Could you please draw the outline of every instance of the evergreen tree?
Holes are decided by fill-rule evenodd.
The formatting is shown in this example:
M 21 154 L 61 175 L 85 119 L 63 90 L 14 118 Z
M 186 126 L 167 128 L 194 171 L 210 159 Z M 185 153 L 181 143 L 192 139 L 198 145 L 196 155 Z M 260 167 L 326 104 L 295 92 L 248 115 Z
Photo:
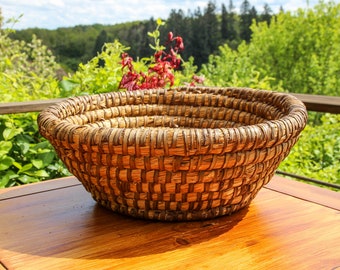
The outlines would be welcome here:
M 215 12 L 216 10 L 216 6 L 213 2 L 209 2 L 202 15 L 200 8 L 196 9 L 192 23 L 192 29 L 193 35 L 190 41 L 193 45 L 191 54 L 195 60 L 195 64 L 199 67 L 204 63 L 208 62 L 209 55 L 216 51 L 221 43 L 221 34 L 218 20 Z
M 191 18 L 192 24 L 191 23 L 192 28 L 192 32 L 193 34 L 190 39 L 189 43 L 193 44 L 191 54 L 194 58 L 195 60 L 195 64 L 200 67 L 201 66 L 203 62 L 200 58 L 206 58 L 208 57 L 207 53 L 207 49 L 204 36 L 205 36 L 204 30 L 203 16 L 200 8 L 198 7 L 193 13 Z
M 252 32 L 250 28 L 253 19 L 257 19 L 257 12 L 254 6 L 252 9 L 248 0 L 244 0 L 241 5 L 240 12 L 240 38 L 245 41 L 248 42 L 250 41 Z
M 221 36 L 223 40 L 224 40 L 228 39 L 229 35 L 228 34 L 228 19 L 229 15 L 227 10 L 224 4 L 222 4 L 221 9 Z
M 230 0 L 229 9 L 227 10 L 224 4 L 222 4 L 221 23 L 221 36 L 223 40 L 231 41 L 235 41 L 237 38 L 236 23 L 237 25 L 236 17 L 234 11 L 233 12 L 234 7 L 232 1 L 233 0 Z
M 153 54 L 154 52 L 150 47 L 149 45 L 151 41 L 150 37 L 148 36 L 148 32 L 152 32 L 156 27 L 156 23 L 154 19 L 152 18 L 150 18 L 147 22 L 143 24 L 141 39 L 140 45 L 139 52 L 135 57 L 141 57 L 139 58 L 146 57 L 147 57 Z M 132 45 L 134 44 L 129 43 Z
M 260 20 L 263 21 L 267 22 L 268 26 L 270 23 L 272 15 L 272 11 L 269 5 L 266 3 L 264 6 L 263 12 L 262 13 L 260 17 Z
M 206 36 L 207 45 L 208 45 L 209 54 L 213 53 L 217 49 L 221 42 L 221 33 L 219 29 L 219 25 L 217 17 L 215 11 L 216 13 L 216 6 L 213 2 L 209 2 L 203 16 L 204 24 L 206 28 L 205 32 Z
M 97 37 L 93 51 L 93 57 L 97 55 L 97 53 L 102 51 L 103 46 L 107 41 L 108 43 L 108 36 L 106 31 L 104 30 L 103 29 Z

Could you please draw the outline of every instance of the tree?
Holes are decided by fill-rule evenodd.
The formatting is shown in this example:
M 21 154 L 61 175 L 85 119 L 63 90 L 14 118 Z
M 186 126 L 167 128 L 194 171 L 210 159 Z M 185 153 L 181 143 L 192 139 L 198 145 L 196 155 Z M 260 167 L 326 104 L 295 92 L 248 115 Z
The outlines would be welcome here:
M 241 5 L 240 12 L 240 38 L 245 41 L 248 42 L 250 41 L 252 32 L 250 28 L 250 27 L 252 23 L 253 19 L 257 19 L 257 12 L 255 8 L 256 7 L 251 7 L 249 2 L 248 0 L 244 0 Z
M 209 52 L 212 53 L 217 50 L 218 46 L 221 42 L 221 33 L 220 33 L 218 20 L 216 14 L 216 6 L 213 2 L 209 2 L 203 16 L 204 26 L 206 27 L 205 31 Z
M 222 4 L 221 9 L 221 35 L 222 39 L 227 40 L 229 38 L 228 31 L 228 19 L 229 15 L 227 10 L 224 4 Z
M 216 72 L 225 72 L 228 67 L 233 66 L 236 73 L 240 74 L 239 68 L 246 72 L 240 77 L 248 75 L 255 76 L 261 81 L 266 78 L 269 78 L 270 88 L 281 89 L 292 92 L 340 96 L 340 79 L 339 75 L 340 65 L 340 34 L 339 30 L 340 26 L 340 22 L 338 19 L 340 12 L 340 4 L 331 3 L 327 4 L 322 3 L 318 5 L 313 9 L 304 10 L 300 9 L 295 14 L 291 13 L 281 13 L 277 15 L 275 20 L 272 20 L 270 25 L 265 22 L 258 23 L 254 22 L 251 27 L 253 33 L 251 42 L 248 44 L 243 43 L 238 47 L 237 55 L 230 56 L 231 52 L 224 47 L 218 58 L 210 56 L 208 68 L 214 66 Z M 214 81 L 221 80 L 214 76 Z M 258 72 L 251 73 L 252 68 Z M 222 56 L 224 60 L 219 61 Z M 208 70 L 212 73 L 212 68 Z
M 273 13 L 269 5 L 266 3 L 264 6 L 263 11 L 260 17 L 260 21 L 265 21 L 269 26 L 272 16 Z
M 216 51 L 221 43 L 221 34 L 217 17 L 215 12 L 217 8 L 213 2 L 209 2 L 202 15 L 200 8 L 197 8 L 194 14 L 194 18 L 192 20 L 192 31 L 193 35 L 190 42 L 195 45 L 192 49 L 192 55 L 195 59 L 195 63 L 199 68 L 203 63 L 207 63 L 209 55 Z
M 226 8 L 224 4 L 222 4 L 221 26 L 221 35 L 224 40 L 228 40 L 229 42 L 234 41 L 238 38 L 237 35 L 236 24 L 238 23 L 236 17 L 236 13 L 234 12 L 234 8 L 232 0 L 230 0 L 228 10 Z
M 300 9 L 295 13 L 281 13 L 277 15 L 275 21 L 272 20 L 270 26 L 265 22 L 252 25 L 253 35 L 249 50 L 248 58 L 260 68 L 265 75 L 275 78 L 277 84 L 281 84 L 287 91 L 305 93 L 331 95 L 340 95 L 340 81 L 339 77 L 340 63 L 338 59 L 340 59 L 340 22 L 339 18 L 340 10 L 340 4 L 335 4 L 331 2 L 327 4 L 322 3 L 314 7 L 314 9 Z
M 108 36 L 106 31 L 104 30 L 103 29 L 97 37 L 93 51 L 93 57 L 97 55 L 98 53 L 102 51 L 103 47 L 103 46 L 107 41 L 108 43 Z

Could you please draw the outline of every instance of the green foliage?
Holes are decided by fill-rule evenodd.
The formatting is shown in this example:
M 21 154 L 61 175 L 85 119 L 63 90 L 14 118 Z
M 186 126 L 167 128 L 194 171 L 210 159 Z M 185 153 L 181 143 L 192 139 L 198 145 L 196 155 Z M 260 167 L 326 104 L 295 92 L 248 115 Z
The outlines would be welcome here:
M 123 74 L 121 60 L 122 53 L 127 51 L 131 48 L 126 47 L 117 40 L 111 43 L 105 43 L 101 52 L 85 64 L 79 64 L 78 70 L 73 74 L 65 78 L 60 82 L 61 96 L 65 97 L 88 94 L 93 94 L 114 91 L 120 91 L 118 88 Z M 174 85 L 179 86 L 192 81 L 192 77 L 197 68 L 193 63 L 194 59 L 191 58 L 187 61 L 182 60 L 182 71 L 175 70 L 175 80 Z M 155 51 L 164 50 L 165 48 L 160 42 L 160 27 L 166 23 L 159 19 L 156 22 L 156 29 L 151 32 L 147 32 L 148 36 L 152 38 L 153 42 L 148 45 Z M 134 67 L 138 73 L 141 71 L 147 74 L 150 63 L 155 62 L 153 53 L 151 56 L 138 59 L 134 63 Z
M 10 115 L 0 116 L 0 188 L 41 181 L 46 179 L 50 179 L 64 176 L 69 174 L 61 162 L 56 155 L 54 150 L 50 144 L 40 136 L 36 122 L 37 118 L 37 114 L 31 113 L 23 115 Z
M 340 78 L 339 74 L 340 66 L 340 22 L 339 18 L 340 14 L 340 5 L 333 2 L 326 4 L 322 2 L 313 9 L 304 10 L 300 9 L 296 14 L 286 13 L 281 13 L 272 19 L 270 26 L 265 23 L 253 24 L 251 28 L 253 32 L 251 45 L 249 44 L 248 58 L 251 63 L 256 66 L 263 76 L 267 76 L 275 79 L 276 84 L 282 83 L 283 88 L 291 92 L 307 93 L 329 95 L 340 95 Z
M 89 94 L 100 93 L 112 91 L 117 91 L 122 76 L 121 63 L 120 65 L 121 57 L 121 53 L 129 48 L 123 46 L 120 42 L 116 41 L 114 42 L 105 44 L 102 51 L 95 57 L 85 64 L 80 63 L 78 69 L 75 73 L 61 81 L 60 85 L 61 89 L 61 96 L 65 97 L 70 96 Z
M 4 115 L 0 116 L 0 188 L 23 184 L 64 176 L 68 174 L 67 170 L 59 160 L 51 146 L 39 133 L 36 121 L 36 114 L 18 114 L 16 115 Z M 3 102 L 18 101 L 25 101 L 35 99 L 46 99 L 60 96 L 56 74 L 59 67 L 50 51 L 34 35 L 31 42 L 15 41 L 8 37 L 10 30 L 5 30 L 0 27 L 0 94 Z M 0 16 L 0 26 L 2 26 L 2 19 Z
M 148 50 L 148 38 L 146 34 L 154 25 L 147 22 L 130 22 L 132 23 L 127 23 L 112 25 L 102 25 L 98 24 L 90 25 L 80 25 L 68 28 L 59 28 L 55 30 L 39 29 L 38 28 L 21 30 L 10 34 L 11 38 L 28 42 L 30 41 L 33 35 L 35 35 L 44 41 L 44 44 L 53 51 L 57 61 L 68 71 L 73 72 L 78 70 L 79 63 L 85 64 L 100 53 L 104 43 L 114 42 L 114 40 L 119 40 L 123 45 L 132 44 L 131 55 L 136 57 L 151 51 L 150 49 L 145 52 L 141 53 L 146 47 Z
M 161 19 L 157 19 L 156 24 L 157 22 L 157 26 L 155 30 L 147 33 L 152 39 L 153 37 L 153 44 L 149 44 L 150 48 L 154 51 L 162 51 L 166 48 L 164 46 L 160 44 L 160 30 L 159 30 L 161 26 L 165 25 L 165 21 L 164 23 Z
M 238 51 L 232 50 L 226 43 L 224 46 L 220 46 L 218 55 L 210 55 L 208 63 L 203 65 L 201 71 L 206 78 L 206 85 L 223 86 L 231 86 L 247 87 L 263 89 L 273 89 L 272 82 L 274 78 L 266 76 L 262 76 L 257 66 L 250 62 L 248 56 L 250 47 L 243 42 L 239 47 Z M 282 90 L 281 85 L 276 85 L 276 90 Z
M 340 115 L 329 114 L 327 113 L 321 116 L 320 122 L 316 125 L 312 123 L 306 126 L 305 130 L 303 131 L 299 140 L 292 150 L 288 158 L 285 159 L 280 165 L 279 169 L 283 171 L 329 182 L 340 184 L 340 168 L 339 164 L 340 158 Z
M 340 78 L 339 74 L 340 66 L 340 19 L 340 5 L 331 2 L 327 4 L 321 3 L 313 9 L 299 10 L 296 14 L 286 13 L 281 13 L 271 20 L 270 26 L 267 22 L 258 23 L 254 22 L 251 27 L 253 34 L 250 44 L 242 42 L 237 50 L 230 49 L 228 45 L 221 46 L 218 55 L 211 55 L 207 64 L 203 65 L 202 71 L 210 82 L 215 85 L 238 85 L 256 87 L 267 89 L 283 90 L 293 92 L 307 93 L 340 96 Z
M 42 41 L 33 36 L 31 42 L 27 43 L 23 41 L 17 41 L 13 40 L 8 37 L 9 31 L 1 30 L 2 22 L 0 18 L 0 93 L 3 102 L 16 101 L 22 101 L 38 99 L 45 99 L 59 96 L 58 82 L 56 76 L 58 69 L 60 68 L 51 52 L 42 43 Z

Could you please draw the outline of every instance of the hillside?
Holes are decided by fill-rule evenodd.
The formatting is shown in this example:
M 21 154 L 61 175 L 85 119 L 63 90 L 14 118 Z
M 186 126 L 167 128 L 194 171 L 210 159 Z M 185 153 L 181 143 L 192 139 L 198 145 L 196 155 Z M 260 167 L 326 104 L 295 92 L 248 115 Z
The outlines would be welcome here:
M 249 42 L 251 37 L 251 31 L 250 26 L 253 20 L 258 22 L 265 21 L 269 23 L 273 14 L 268 5 L 264 5 L 264 10 L 259 12 L 247 1 L 244 1 L 240 8 L 242 12 L 238 15 L 232 5 L 227 8 L 223 3 L 221 7 L 217 7 L 213 2 L 209 2 L 204 10 L 197 8 L 192 12 L 188 11 L 186 14 L 183 10 L 172 10 L 166 21 L 165 27 L 161 29 L 161 36 L 166 37 L 168 32 L 171 31 L 176 35 L 180 35 L 184 39 L 186 48 L 182 56 L 186 60 L 191 56 L 195 58 L 195 63 L 199 68 L 203 63 L 207 63 L 209 55 L 218 51 L 218 47 L 223 44 L 227 43 L 235 50 L 242 40 Z M 149 46 L 151 40 L 146 33 L 151 32 L 155 29 L 156 23 L 154 17 L 146 21 L 137 21 L 111 25 L 83 25 L 67 28 L 60 28 L 53 30 L 41 29 L 37 28 L 21 30 L 11 34 L 11 38 L 28 42 L 32 39 L 32 35 L 36 35 L 47 47 L 51 49 L 56 58 L 66 69 L 75 71 L 78 67 L 78 63 L 85 63 L 100 52 L 104 43 L 118 40 L 123 44 L 130 47 L 129 54 L 134 57 L 138 57 L 142 58 L 150 55 L 153 52 Z

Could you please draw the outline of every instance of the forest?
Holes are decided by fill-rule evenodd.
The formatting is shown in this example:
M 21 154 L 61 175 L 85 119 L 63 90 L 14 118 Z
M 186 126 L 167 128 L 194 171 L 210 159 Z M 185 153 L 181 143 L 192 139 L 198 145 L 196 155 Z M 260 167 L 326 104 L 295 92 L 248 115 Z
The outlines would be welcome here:
M 223 4 L 218 8 L 214 2 L 208 2 L 206 7 L 202 11 L 199 7 L 192 11 L 185 12 L 180 9 L 171 11 L 168 18 L 163 18 L 166 22 L 166 26 L 160 29 L 162 37 L 166 38 L 166 34 L 171 31 L 176 35 L 181 36 L 185 42 L 186 48 L 182 55 L 183 59 L 186 60 L 191 56 L 195 59 L 193 63 L 199 67 L 204 63 L 207 63 L 209 55 L 217 52 L 220 45 L 228 43 L 231 48 L 236 49 L 242 40 L 249 42 L 251 37 L 251 31 L 250 26 L 253 21 L 270 23 L 271 17 L 274 15 L 268 4 L 264 5 L 263 10 L 259 11 L 247 0 L 243 1 L 240 7 L 235 7 L 232 0 L 230 0 L 228 5 Z M 78 67 L 79 63 L 85 63 L 98 54 L 102 49 L 104 43 L 111 42 L 118 40 L 124 45 L 130 47 L 129 54 L 134 57 L 146 57 L 152 54 L 152 49 L 149 47 L 150 39 L 147 34 L 155 29 L 156 25 L 156 19 L 151 18 L 146 21 L 137 21 L 111 25 L 80 25 L 68 28 L 59 28 L 55 30 L 40 29 L 36 28 L 21 30 L 11 34 L 10 37 L 19 40 L 30 41 L 33 35 L 42 40 L 45 45 L 50 49 L 56 57 L 56 61 L 62 64 L 64 68 L 71 71 L 75 71 Z M 239 9 L 240 13 L 235 12 Z
M 123 73 L 122 68 L 122 54 L 127 53 L 133 57 L 135 65 L 142 71 L 147 70 L 148 62 L 153 56 L 157 42 L 164 45 L 169 31 L 183 38 L 185 49 L 181 54 L 182 60 L 181 69 L 174 71 L 174 86 L 182 85 L 189 82 L 194 74 L 205 79 L 203 85 L 216 86 L 236 86 L 279 91 L 306 93 L 318 95 L 340 96 L 340 5 L 333 2 L 321 2 L 312 8 L 289 12 L 281 11 L 277 14 L 272 14 L 268 8 L 259 13 L 245 0 L 242 5 L 241 12 L 237 15 L 230 0 L 228 7 L 222 6 L 221 13 L 217 13 L 215 5 L 210 1 L 202 12 L 197 8 L 193 13 L 185 14 L 180 10 L 173 10 L 166 20 L 154 19 L 143 22 L 132 22 L 110 26 L 96 25 L 52 30 L 34 29 L 15 31 L 4 27 L 4 18 L 0 15 L 0 94 L 3 102 L 38 100 L 99 93 L 118 90 Z M 69 174 L 58 158 L 53 148 L 38 132 L 36 113 L 0 115 L 0 187 L 7 187 L 61 177 Z M 309 121 L 298 142 L 284 162 L 280 166 L 280 170 L 334 183 L 340 184 L 340 115 L 325 113 L 309 112 Z

